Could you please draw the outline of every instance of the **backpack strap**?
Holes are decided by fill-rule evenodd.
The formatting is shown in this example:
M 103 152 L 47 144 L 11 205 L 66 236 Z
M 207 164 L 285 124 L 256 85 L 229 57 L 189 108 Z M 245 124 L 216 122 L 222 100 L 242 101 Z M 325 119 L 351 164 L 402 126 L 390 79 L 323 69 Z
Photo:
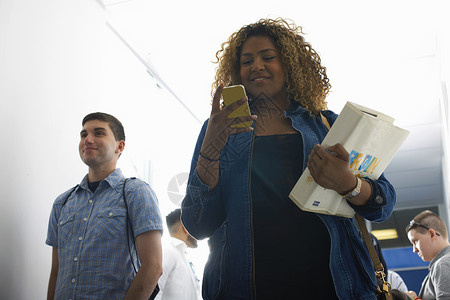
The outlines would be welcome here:
M 139 263 L 139 258 L 135 241 L 133 227 L 129 218 L 128 208 L 128 204 L 126 198 L 126 184 L 129 179 L 136 179 L 136 177 L 131 177 L 125 179 L 122 192 L 125 205 L 126 209 L 126 222 L 127 242 L 129 251 L 130 259 L 132 263 L 135 273 L 136 276 L 137 272 L 137 268 L 135 264 L 134 263 L 133 257 L 131 253 L 131 247 L 129 242 L 130 236 L 129 229 L 130 227 L 131 233 L 131 237 L 135 250 L 137 259 L 138 259 L 137 263 Z M 149 300 L 153 300 L 159 292 L 160 290 L 158 283 L 157 284 L 150 297 Z
M 79 185 L 78 183 L 77 185 L 73 187 L 68 195 L 64 200 L 62 205 L 60 209 L 60 215 L 61 213 L 63 208 L 68 200 Z
M 131 177 L 133 178 L 126 178 L 123 185 L 122 192 L 123 199 L 125 204 L 126 212 L 126 224 L 127 242 L 130 258 L 136 275 L 137 273 L 137 268 L 135 264 L 134 263 L 133 257 L 131 252 L 131 248 L 129 240 L 130 240 L 130 232 L 129 232 L 131 229 L 131 239 L 135 249 L 136 253 L 137 256 L 138 254 L 134 236 L 134 232 L 133 227 L 130 220 L 128 210 L 129 212 L 128 205 L 126 198 L 126 185 L 129 179 L 135 179 L 135 177 Z

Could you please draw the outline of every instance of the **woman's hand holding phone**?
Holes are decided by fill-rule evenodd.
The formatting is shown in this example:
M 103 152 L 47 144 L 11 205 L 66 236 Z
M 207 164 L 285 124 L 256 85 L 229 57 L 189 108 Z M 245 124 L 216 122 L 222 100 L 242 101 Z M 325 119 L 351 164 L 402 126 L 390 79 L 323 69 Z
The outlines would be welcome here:
M 247 132 L 254 129 L 251 127 L 252 121 L 256 120 L 257 116 L 255 115 L 251 115 L 235 117 L 230 118 L 229 115 L 230 115 L 249 100 L 245 97 L 228 105 L 221 107 L 220 101 L 223 89 L 225 88 L 221 84 L 217 89 L 213 97 L 211 114 L 209 120 L 204 140 L 202 146 L 202 154 L 212 159 L 218 159 L 220 152 L 225 145 L 230 135 L 243 132 Z M 237 127 L 243 123 L 246 123 L 250 126 L 244 127 Z
M 230 135 L 239 133 L 252 131 L 254 129 L 250 126 L 246 127 L 236 127 L 242 123 L 255 121 L 257 117 L 256 115 L 251 115 L 235 117 L 229 117 L 229 115 L 235 111 L 246 102 L 248 102 L 248 98 L 245 97 L 226 106 L 221 107 L 220 101 L 224 87 L 221 84 L 216 90 L 213 99 L 211 112 L 201 149 L 197 169 L 200 179 L 212 189 L 217 184 L 219 175 L 218 161 L 220 153 L 227 141 Z

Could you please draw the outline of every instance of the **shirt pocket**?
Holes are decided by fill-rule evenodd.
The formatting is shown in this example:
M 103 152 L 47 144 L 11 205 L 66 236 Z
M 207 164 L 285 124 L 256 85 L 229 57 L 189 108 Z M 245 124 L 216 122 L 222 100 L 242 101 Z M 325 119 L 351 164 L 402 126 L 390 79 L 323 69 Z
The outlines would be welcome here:
M 126 219 L 126 213 L 125 208 L 119 208 L 107 208 L 99 210 L 96 221 L 95 228 L 96 235 L 104 239 L 114 239 L 125 233 L 126 229 L 125 225 Z
M 68 242 L 69 242 L 72 236 L 72 228 L 73 228 L 75 212 L 66 215 L 62 215 L 59 220 L 58 227 L 58 248 L 62 248 Z

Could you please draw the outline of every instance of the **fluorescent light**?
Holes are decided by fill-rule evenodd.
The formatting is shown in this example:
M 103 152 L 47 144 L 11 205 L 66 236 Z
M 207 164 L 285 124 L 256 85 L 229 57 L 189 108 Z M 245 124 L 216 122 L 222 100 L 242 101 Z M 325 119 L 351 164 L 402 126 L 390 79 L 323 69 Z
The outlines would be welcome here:
M 386 229 L 382 230 L 374 230 L 370 232 L 379 240 L 383 240 L 394 239 L 398 238 L 398 234 L 396 229 Z

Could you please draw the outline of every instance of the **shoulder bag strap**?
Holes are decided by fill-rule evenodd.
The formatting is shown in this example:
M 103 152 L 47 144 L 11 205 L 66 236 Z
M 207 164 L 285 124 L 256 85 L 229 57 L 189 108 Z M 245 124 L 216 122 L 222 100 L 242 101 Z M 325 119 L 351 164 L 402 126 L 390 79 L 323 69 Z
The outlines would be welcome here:
M 374 247 L 371 239 L 367 229 L 365 223 L 364 219 L 359 215 L 355 213 L 355 217 L 357 221 L 364 240 L 366 247 L 368 250 L 371 258 L 376 272 L 383 272 L 384 270 L 383 266 L 381 263 Z M 320 112 L 321 119 L 324 125 L 330 130 L 330 126 L 328 121 L 325 116 L 321 113 Z
M 358 223 L 361 232 L 363 237 L 363 239 L 370 256 L 376 272 L 384 272 L 384 268 L 381 262 L 380 261 L 373 244 L 372 239 L 371 239 L 366 226 L 364 220 L 360 215 L 356 214 L 355 213 L 355 217 Z
M 358 223 L 361 232 L 363 237 L 364 242 L 371 258 L 375 271 L 377 278 L 381 279 L 382 285 L 382 289 L 378 288 L 377 293 L 384 293 L 387 300 L 392 299 L 392 295 L 390 292 L 391 288 L 390 284 L 385 280 L 386 276 L 384 272 L 384 267 L 380 261 L 373 244 L 369 234 L 363 218 L 359 215 L 355 213 L 355 217 Z M 321 119 L 324 125 L 330 130 L 330 125 L 328 121 L 324 115 L 320 112 Z
M 363 218 L 359 215 L 355 213 L 355 217 L 358 223 L 361 232 L 363 237 L 364 242 L 371 258 L 375 271 L 377 279 L 379 279 L 379 286 L 376 292 L 378 294 L 384 294 L 384 299 L 389 300 L 394 300 L 393 296 L 391 292 L 391 285 L 386 280 L 386 276 L 384 272 L 384 268 L 382 264 L 379 259 L 372 241 L 369 234 Z

